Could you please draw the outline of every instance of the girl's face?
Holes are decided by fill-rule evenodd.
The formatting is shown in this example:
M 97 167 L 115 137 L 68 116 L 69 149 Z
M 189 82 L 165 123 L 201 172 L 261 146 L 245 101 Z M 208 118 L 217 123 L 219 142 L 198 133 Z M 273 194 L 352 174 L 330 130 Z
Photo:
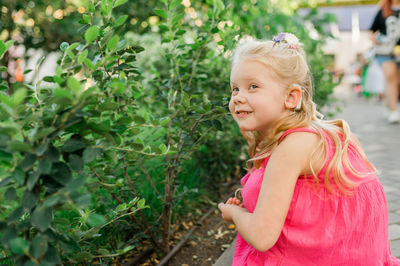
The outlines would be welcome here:
M 265 65 L 260 62 L 253 60 L 243 60 L 234 65 L 231 72 L 231 90 L 232 92 L 229 107 L 231 113 L 233 117 L 238 124 L 240 129 L 246 131 L 257 131 L 262 134 L 266 134 L 273 123 L 282 118 L 287 110 L 285 107 L 285 88 Z

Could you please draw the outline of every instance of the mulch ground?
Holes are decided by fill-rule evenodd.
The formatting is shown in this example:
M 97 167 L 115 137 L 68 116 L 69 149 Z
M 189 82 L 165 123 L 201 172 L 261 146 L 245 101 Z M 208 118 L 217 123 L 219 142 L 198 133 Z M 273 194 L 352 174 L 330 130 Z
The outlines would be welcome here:
M 221 255 L 225 249 L 229 247 L 236 235 L 236 231 L 234 225 L 226 222 L 222 219 L 219 211 L 215 210 L 203 223 L 202 225 L 198 227 L 184 245 L 168 263 L 169 266 L 204 266 L 213 265 Z M 146 266 L 157 265 L 158 261 L 155 254 L 154 254 L 141 265 Z M 190 223 L 186 225 L 188 229 L 194 224 Z M 177 237 L 181 234 L 186 234 L 183 231 L 178 233 Z
M 213 265 L 222 254 L 231 244 L 237 233 L 234 225 L 227 222 L 222 219 L 220 211 L 216 208 L 204 221 L 201 225 L 198 225 L 196 229 L 183 246 L 168 262 L 167 266 L 204 266 Z M 188 221 L 174 226 L 176 231 L 171 240 L 175 243 L 171 245 L 171 250 L 179 241 L 193 226 L 209 209 L 205 209 L 194 214 L 188 214 Z M 222 201 L 233 195 L 235 190 L 238 186 L 239 181 L 224 185 L 218 193 Z M 159 261 L 155 252 L 151 256 L 143 260 L 137 265 L 148 266 L 158 265 Z M 129 259 L 137 256 L 140 251 L 136 250 L 124 257 L 114 261 L 113 265 L 124 265 Z M 151 243 L 143 244 L 140 250 L 144 250 Z

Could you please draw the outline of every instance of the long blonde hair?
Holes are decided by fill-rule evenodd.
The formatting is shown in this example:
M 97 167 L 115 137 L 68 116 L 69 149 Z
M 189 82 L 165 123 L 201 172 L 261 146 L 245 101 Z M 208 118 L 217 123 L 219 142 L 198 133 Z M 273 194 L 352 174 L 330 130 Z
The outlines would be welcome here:
M 264 158 L 268 157 L 279 143 L 279 140 L 284 132 L 289 129 L 304 127 L 310 127 L 316 131 L 320 137 L 320 142 L 314 150 L 311 157 L 310 166 L 314 181 L 319 187 L 319 180 L 317 176 L 321 169 L 313 169 L 312 162 L 318 158 L 326 158 L 327 143 L 324 137 L 324 132 L 328 133 L 332 140 L 336 148 L 332 159 L 327 167 L 324 178 L 324 183 L 327 189 L 333 193 L 337 193 L 332 188 L 333 181 L 343 193 L 349 193 L 355 185 L 345 174 L 345 169 L 349 170 L 352 174 L 361 178 L 376 171 L 369 161 L 357 142 L 352 139 L 352 134 L 348 125 L 344 120 L 338 120 L 326 121 L 319 119 L 323 116 L 317 112 L 316 105 L 312 99 L 313 95 L 312 76 L 306 60 L 305 52 L 299 45 L 293 46 L 284 42 L 265 41 L 255 40 L 248 40 L 238 46 L 235 51 L 232 58 L 232 66 L 243 60 L 255 60 L 262 63 L 275 74 L 285 87 L 288 88 L 295 83 L 302 88 L 302 94 L 301 107 L 276 122 L 266 137 L 256 132 L 252 132 L 253 135 L 249 144 L 249 154 L 251 158 L 247 164 L 248 168 L 259 168 Z M 366 163 L 371 171 L 365 173 L 357 171 L 351 164 L 348 157 L 348 148 L 351 143 Z M 341 140 L 340 135 L 342 135 L 343 141 Z

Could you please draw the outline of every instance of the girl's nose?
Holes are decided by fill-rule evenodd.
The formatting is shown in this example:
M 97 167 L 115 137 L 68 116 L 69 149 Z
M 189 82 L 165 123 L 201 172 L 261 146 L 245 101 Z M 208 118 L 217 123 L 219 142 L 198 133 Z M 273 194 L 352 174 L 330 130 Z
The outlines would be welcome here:
M 243 94 L 239 91 L 237 95 L 233 96 L 235 98 L 233 99 L 235 104 L 238 103 L 244 103 L 246 99 L 245 98 Z

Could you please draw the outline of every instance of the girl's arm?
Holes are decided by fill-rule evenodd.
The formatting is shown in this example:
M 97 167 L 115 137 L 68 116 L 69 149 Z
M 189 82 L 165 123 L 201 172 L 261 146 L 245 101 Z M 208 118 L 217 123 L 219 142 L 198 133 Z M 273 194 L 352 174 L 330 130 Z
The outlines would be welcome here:
M 249 213 L 246 209 L 234 205 L 218 204 L 225 220 L 234 222 L 240 235 L 251 245 L 256 249 L 260 251 L 265 251 L 271 248 L 277 241 L 281 232 L 289 209 L 297 179 L 302 174 L 306 174 L 310 172 L 309 165 L 312 151 L 319 142 L 319 137 L 313 133 L 297 132 L 289 135 L 276 147 L 272 154 L 265 171 L 256 207 L 253 213 Z

